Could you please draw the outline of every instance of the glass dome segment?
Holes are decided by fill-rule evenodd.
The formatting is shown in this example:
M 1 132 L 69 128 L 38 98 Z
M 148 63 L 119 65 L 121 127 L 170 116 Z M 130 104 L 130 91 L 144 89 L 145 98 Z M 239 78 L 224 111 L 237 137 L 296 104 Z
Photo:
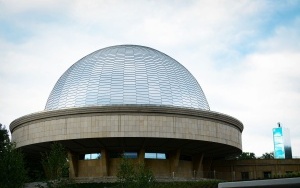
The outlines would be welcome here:
M 209 110 L 209 106 L 205 96 L 200 86 L 197 81 L 185 67 L 172 58 L 163 53 L 148 47 L 132 45 L 120 45 L 101 49 L 90 54 L 81 59 L 70 67 L 59 79 L 53 89 L 48 99 L 45 110 L 54 110 L 66 108 L 93 106 L 122 105 L 162 105 Z

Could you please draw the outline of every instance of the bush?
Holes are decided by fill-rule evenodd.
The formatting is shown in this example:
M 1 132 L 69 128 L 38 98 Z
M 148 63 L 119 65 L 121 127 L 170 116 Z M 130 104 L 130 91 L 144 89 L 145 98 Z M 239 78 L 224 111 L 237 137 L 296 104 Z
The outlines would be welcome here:
M 139 163 L 136 167 L 135 177 L 136 183 L 136 187 L 142 187 L 144 188 L 151 187 L 151 186 L 155 181 L 154 176 L 152 172 L 149 168 L 146 167 L 144 163 Z
M 118 170 L 117 176 L 118 180 L 118 182 L 122 187 L 131 188 L 138 187 L 136 188 L 142 187 L 144 188 L 151 187 L 155 181 L 153 174 L 150 169 L 147 168 L 144 164 L 145 163 L 139 163 L 135 165 L 129 160 L 127 158 L 123 157 L 119 167 Z
M 45 186 L 44 186 L 40 184 L 39 184 L 35 187 L 40 188 L 78 188 L 78 184 L 77 184 L 70 180 L 66 178 L 60 178 L 56 180 L 47 181 Z
M 120 166 L 119 166 L 117 174 L 118 182 L 119 183 L 123 186 L 125 187 L 129 187 L 133 182 L 135 178 L 134 176 L 135 172 L 133 163 L 124 157 L 121 160 Z

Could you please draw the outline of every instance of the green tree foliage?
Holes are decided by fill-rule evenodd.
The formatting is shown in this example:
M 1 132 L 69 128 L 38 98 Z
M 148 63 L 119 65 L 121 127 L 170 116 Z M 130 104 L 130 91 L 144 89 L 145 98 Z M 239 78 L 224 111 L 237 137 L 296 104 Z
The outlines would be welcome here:
M 122 186 L 123 187 L 128 187 L 131 185 L 134 180 L 134 167 L 133 163 L 126 158 L 124 157 L 122 157 L 120 165 L 118 168 L 117 176 L 118 180 L 118 181 Z
M 142 187 L 144 188 L 151 187 L 151 186 L 154 182 L 155 181 L 154 176 L 152 172 L 149 168 L 146 167 L 144 163 L 138 163 L 136 167 L 135 177 L 136 181 L 136 187 Z
M 27 175 L 25 167 L 23 153 L 22 155 L 21 151 L 15 148 L 15 144 L 10 142 L 8 134 L 8 132 L 5 127 L 1 124 L 0 125 L 0 158 L 0 182 L 1 188 L 19 188 L 23 186 L 27 179 Z
M 38 160 L 38 158 L 33 160 L 32 158 L 26 158 L 25 156 L 25 162 L 28 172 L 28 176 L 31 182 L 37 182 L 45 180 L 46 177 L 45 176 L 44 169 L 42 165 L 40 160 Z
M 260 158 L 261 159 L 274 159 L 274 152 L 268 152 L 270 153 L 267 152 L 263 154 Z
M 49 152 L 43 153 L 42 154 L 42 163 L 47 179 L 51 180 L 58 179 L 62 178 L 65 173 L 65 171 L 68 171 L 68 167 L 67 154 L 63 146 L 59 143 L 53 143 Z
M 145 187 L 143 188 L 151 187 L 155 181 L 152 171 L 146 167 L 143 163 L 134 164 L 128 159 L 124 157 L 123 157 L 117 172 L 118 183 L 120 183 L 122 187 L 131 188 L 132 188 Z
M 5 127 L 5 126 L 0 123 L 0 154 L 6 149 L 7 145 L 11 144 L 10 143 L 10 141 L 9 137 L 8 132 Z
M 236 159 L 239 160 L 243 160 L 256 159 L 256 157 L 254 153 L 248 152 L 244 152 L 238 156 L 237 157 Z

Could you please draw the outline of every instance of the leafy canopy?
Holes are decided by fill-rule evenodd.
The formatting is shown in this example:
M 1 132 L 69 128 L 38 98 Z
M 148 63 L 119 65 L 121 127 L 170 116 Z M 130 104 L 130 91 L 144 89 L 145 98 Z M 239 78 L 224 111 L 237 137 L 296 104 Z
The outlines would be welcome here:
M 260 158 L 261 159 L 274 159 L 274 152 L 268 152 L 270 153 L 267 152 L 263 154 Z
M 50 151 L 46 153 L 42 153 L 42 164 L 45 171 L 46 176 L 49 180 L 58 179 L 63 177 L 64 172 L 68 170 L 68 167 L 67 154 L 63 146 L 59 143 L 53 143 L 50 148 Z
M 238 156 L 237 157 L 236 159 L 239 160 L 245 160 L 252 159 L 256 159 L 256 157 L 254 153 L 250 152 L 244 152 Z
M 5 127 L 5 126 L 0 123 L 0 154 L 7 148 L 10 143 L 10 141 L 9 137 L 8 132 Z
M 1 188 L 17 188 L 22 187 L 27 180 L 27 173 L 25 167 L 24 159 L 23 155 L 20 150 L 15 148 L 15 143 L 11 143 L 9 137 L 8 132 L 5 127 L 1 123 L 0 125 L 0 178 L 1 176 L 0 181 Z

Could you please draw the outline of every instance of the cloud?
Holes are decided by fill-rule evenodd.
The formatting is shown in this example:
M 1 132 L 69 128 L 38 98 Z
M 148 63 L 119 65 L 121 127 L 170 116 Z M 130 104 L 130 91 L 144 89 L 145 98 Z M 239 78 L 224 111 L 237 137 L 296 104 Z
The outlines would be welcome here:
M 43 110 L 48 96 L 55 83 L 65 70 L 82 57 L 100 48 L 118 44 L 139 44 L 155 48 L 174 58 L 184 65 L 197 79 L 201 85 L 207 97 L 212 110 L 231 115 L 239 119 L 244 123 L 243 142 L 245 151 L 260 153 L 272 151 L 272 129 L 278 121 L 291 129 L 292 145 L 295 149 L 296 155 L 300 156 L 300 152 L 295 146 L 300 145 L 298 123 L 299 101 L 299 50 L 299 13 L 290 10 L 298 9 L 299 4 L 287 1 L 274 4 L 272 1 L 197 1 L 175 1 L 171 3 L 167 1 L 96 1 L 13 1 L 0 1 L 0 22 L 7 23 L 0 26 L 0 39 L 0 84 L 3 90 L 0 95 L 0 117 L 1 123 L 8 125 L 12 120 L 26 114 Z M 257 142 L 266 144 L 258 148 Z M 277 15 L 288 15 L 281 18 Z
M 299 53 L 300 49 L 297 42 L 300 38 L 299 32 L 297 29 L 299 23 L 297 17 L 293 23 L 285 27 L 281 26 L 277 28 L 273 35 L 265 39 L 259 41 L 255 51 L 241 58 L 239 63 L 234 66 L 229 66 L 221 69 L 217 69 L 213 67 L 206 67 L 207 72 L 205 76 L 211 75 L 212 80 L 205 80 L 207 89 L 204 90 L 210 100 L 210 105 L 213 110 L 224 112 L 238 118 L 244 123 L 245 129 L 243 133 L 243 146 L 246 151 L 256 151 L 257 155 L 273 150 L 271 129 L 275 127 L 277 122 L 282 122 L 283 126 L 290 128 L 293 150 L 294 154 L 298 156 L 300 151 L 297 146 L 300 142 L 298 136 L 300 132 L 299 123 L 298 113 L 300 109 L 300 88 L 299 84 L 300 76 L 300 57 Z M 264 146 L 257 147 L 257 145 L 252 143 L 264 143 Z

